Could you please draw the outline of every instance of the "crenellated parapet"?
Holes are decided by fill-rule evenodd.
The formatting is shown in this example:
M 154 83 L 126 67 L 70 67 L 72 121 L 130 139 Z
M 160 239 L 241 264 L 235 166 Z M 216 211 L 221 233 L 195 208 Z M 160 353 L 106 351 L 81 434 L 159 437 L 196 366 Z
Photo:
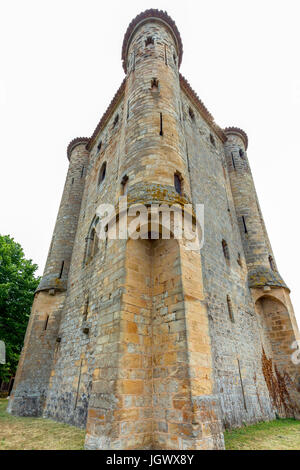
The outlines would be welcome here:
M 127 73 L 128 63 L 127 64 L 128 54 L 128 50 L 133 37 L 137 30 L 141 27 L 143 23 L 158 22 L 164 24 L 167 29 L 169 29 L 174 41 L 178 56 L 178 67 L 180 67 L 182 59 L 183 52 L 183 48 L 180 34 L 177 27 L 175 23 L 165 11 L 153 9 L 150 9 L 143 12 L 133 19 L 129 25 L 125 34 L 123 42 L 122 51 L 122 58 L 123 66 L 125 73 Z

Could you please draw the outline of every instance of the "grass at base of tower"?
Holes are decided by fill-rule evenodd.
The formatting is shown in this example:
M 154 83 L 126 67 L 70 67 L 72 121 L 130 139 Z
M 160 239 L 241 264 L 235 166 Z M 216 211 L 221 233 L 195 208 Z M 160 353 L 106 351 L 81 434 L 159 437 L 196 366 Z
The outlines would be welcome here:
M 8 399 L 0 399 L 0 450 L 82 450 L 84 445 L 85 430 L 50 420 L 41 418 L 15 417 L 6 412 L 6 408 L 8 403 Z M 225 432 L 225 442 L 227 450 L 300 450 L 300 421 L 289 419 L 281 419 L 273 421 L 260 423 Z
M 83 449 L 84 444 L 85 430 L 79 429 L 75 427 L 53 421 L 49 419 L 24 417 L 16 417 L 9 414 L 6 410 L 8 403 L 8 399 L 0 399 L 0 451 L 3 450 L 79 450 Z
M 300 421 L 289 419 L 278 419 L 273 421 L 260 423 L 224 432 L 226 450 L 300 450 Z

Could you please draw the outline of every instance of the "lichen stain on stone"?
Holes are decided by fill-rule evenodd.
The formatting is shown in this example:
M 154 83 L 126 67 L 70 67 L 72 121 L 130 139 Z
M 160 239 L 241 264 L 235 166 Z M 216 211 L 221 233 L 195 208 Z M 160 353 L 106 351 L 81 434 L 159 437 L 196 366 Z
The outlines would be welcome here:
M 280 372 L 275 364 L 275 375 L 273 369 L 273 363 L 272 358 L 268 359 L 265 353 L 264 347 L 262 349 L 262 370 L 272 403 L 274 407 L 277 411 L 282 413 L 287 416 L 295 416 L 295 412 L 298 411 L 296 406 L 292 404 L 292 403 L 288 389 L 288 387 L 293 385 L 292 381 L 288 373 L 284 371 L 283 376 Z

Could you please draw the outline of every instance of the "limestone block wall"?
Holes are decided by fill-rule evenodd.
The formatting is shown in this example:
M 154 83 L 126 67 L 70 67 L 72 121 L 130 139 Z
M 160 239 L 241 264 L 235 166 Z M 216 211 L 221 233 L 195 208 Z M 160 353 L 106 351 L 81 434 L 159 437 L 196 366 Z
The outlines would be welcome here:
M 120 179 L 126 174 L 129 178 L 128 185 L 128 195 L 133 190 L 135 185 L 142 184 L 144 193 L 148 185 L 157 185 L 157 200 L 164 198 L 158 191 L 173 190 L 174 201 L 176 196 L 174 188 L 174 175 L 177 171 L 183 181 L 183 188 L 182 195 L 190 200 L 190 191 L 186 155 L 180 119 L 180 90 L 178 66 L 178 54 L 172 33 L 169 28 L 154 20 L 150 20 L 146 23 L 141 25 L 133 37 L 128 48 L 128 56 L 129 60 L 125 92 L 125 100 L 127 112 L 123 121 L 124 131 L 123 139 L 121 143 L 122 151 L 122 158 L 120 164 Z
M 224 445 L 221 426 L 230 427 L 274 418 L 276 413 L 286 416 L 298 416 L 299 388 L 299 369 L 290 364 L 289 343 L 299 335 L 287 288 L 278 272 L 259 206 L 246 154 L 245 133 L 230 128 L 223 132 L 213 121 L 208 112 L 179 73 L 182 51 L 181 41 L 176 26 L 165 13 L 151 10 L 137 17 L 129 27 L 125 37 L 122 54 L 126 78 L 90 139 L 74 139 L 69 148 L 70 165 L 44 274 L 36 295 L 10 404 L 11 413 L 27 415 L 42 415 L 87 429 L 86 449 L 222 449 Z M 138 203 L 148 205 L 156 203 L 204 205 L 204 245 L 200 252 L 187 250 L 185 240 L 96 240 L 95 231 L 98 205 L 110 203 L 118 210 L 118 198 L 127 193 L 129 208 Z M 284 384 L 285 390 L 278 401 L 276 397 Z
M 108 120 L 91 151 L 86 171 L 86 182 L 84 190 L 69 274 L 68 290 L 60 329 L 61 341 L 52 373 L 50 387 L 45 410 L 45 415 L 56 419 L 83 427 L 86 425 L 88 406 L 92 388 L 93 375 L 99 370 L 99 364 L 94 358 L 101 348 L 105 349 L 105 338 L 113 336 L 114 324 L 118 322 L 118 318 L 112 319 L 120 309 L 120 289 L 125 270 L 121 260 L 124 255 L 116 242 L 109 240 L 107 244 L 100 240 L 98 251 L 92 259 L 87 259 L 87 247 L 91 227 L 96 216 L 96 210 L 100 203 L 114 203 L 118 189 L 118 145 L 122 131 L 123 101 L 121 100 Z M 108 361 L 113 363 L 116 343 L 108 340 L 108 344 L 100 363 L 104 364 L 106 372 L 109 375 Z M 107 163 L 105 177 L 101 183 L 99 177 L 103 163 Z M 84 333 L 86 327 L 88 332 Z
M 203 270 L 203 280 L 208 310 L 213 354 L 216 391 L 221 401 L 223 423 L 226 427 L 230 427 L 274 417 L 269 395 L 262 371 L 262 350 L 259 332 L 259 325 L 256 317 L 253 300 L 248 285 L 248 273 L 244 249 L 241 238 L 230 183 L 223 145 L 218 136 L 202 117 L 186 94 L 182 92 L 183 122 L 189 162 L 193 203 L 204 203 L 204 245 L 201 251 Z M 222 240 L 226 241 L 229 254 L 229 261 L 224 257 Z M 232 310 L 233 322 L 229 311 L 228 298 Z M 194 117 L 190 117 L 189 108 L 193 110 Z
M 53 364 L 61 339 L 58 334 L 64 303 L 67 286 L 69 269 L 77 227 L 87 166 L 88 153 L 85 147 L 87 139 L 82 138 L 73 142 L 69 149 L 70 163 L 55 227 L 43 276 L 37 290 L 24 343 L 24 346 L 10 402 L 9 409 L 13 414 L 38 416 L 43 413 Z
M 120 344 L 118 351 L 119 361 L 116 368 L 116 356 L 110 358 L 109 371 L 113 371 L 108 381 L 107 370 L 100 369 L 94 378 L 89 409 L 86 444 L 87 448 L 187 448 L 203 448 L 224 447 L 219 422 L 217 397 L 211 396 L 212 380 L 208 331 L 202 329 L 203 345 L 199 338 L 197 347 L 188 327 L 188 313 L 195 330 L 196 321 L 192 298 L 180 300 L 179 264 L 173 268 L 175 261 L 169 253 L 172 244 L 165 248 L 166 260 L 161 260 L 159 250 L 164 251 L 164 245 L 158 246 L 146 242 L 133 245 L 128 241 L 125 264 L 126 274 L 119 320 L 119 329 L 114 323 L 113 331 Z M 180 110 L 180 86 L 174 39 L 168 28 L 156 21 L 149 20 L 138 29 L 132 38 L 128 51 L 129 60 L 124 95 L 124 111 L 117 153 L 119 166 L 117 194 L 119 194 L 122 178 L 128 176 L 128 187 L 127 192 L 129 205 L 138 202 L 149 204 L 153 202 L 188 202 L 191 198 L 187 161 Z M 174 187 L 174 175 L 178 171 L 183 181 L 182 195 L 176 194 Z M 198 348 L 202 349 L 203 358 L 197 369 L 195 365 L 196 359 L 189 363 L 191 356 L 201 354 Z M 101 364 L 106 364 L 102 348 L 96 361 Z M 207 320 L 207 311 L 203 309 L 204 320 L 199 314 L 198 322 Z M 175 313 L 169 302 L 174 302 Z M 155 269 L 160 270 L 156 280 Z M 190 287 L 187 280 L 187 296 Z M 195 378 L 191 382 L 190 373 Z
M 51 295 L 47 292 L 40 291 L 36 293 L 27 330 L 15 380 L 9 403 L 8 411 L 14 414 L 22 416 L 40 416 L 43 412 L 48 391 L 50 377 L 56 348 L 57 348 L 58 329 L 65 298 L 65 293 L 59 292 L 55 295 Z

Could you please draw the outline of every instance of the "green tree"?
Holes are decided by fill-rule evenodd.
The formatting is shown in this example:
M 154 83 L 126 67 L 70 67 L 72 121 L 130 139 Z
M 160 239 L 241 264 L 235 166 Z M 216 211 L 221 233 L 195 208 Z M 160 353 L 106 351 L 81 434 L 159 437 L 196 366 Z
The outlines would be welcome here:
M 6 346 L 6 365 L 0 365 L 0 379 L 5 380 L 15 374 L 25 334 L 35 291 L 40 280 L 33 275 L 39 267 L 30 260 L 25 259 L 21 245 L 15 242 L 13 238 L 7 235 L 5 236 L 0 235 L 0 339 L 4 341 Z

